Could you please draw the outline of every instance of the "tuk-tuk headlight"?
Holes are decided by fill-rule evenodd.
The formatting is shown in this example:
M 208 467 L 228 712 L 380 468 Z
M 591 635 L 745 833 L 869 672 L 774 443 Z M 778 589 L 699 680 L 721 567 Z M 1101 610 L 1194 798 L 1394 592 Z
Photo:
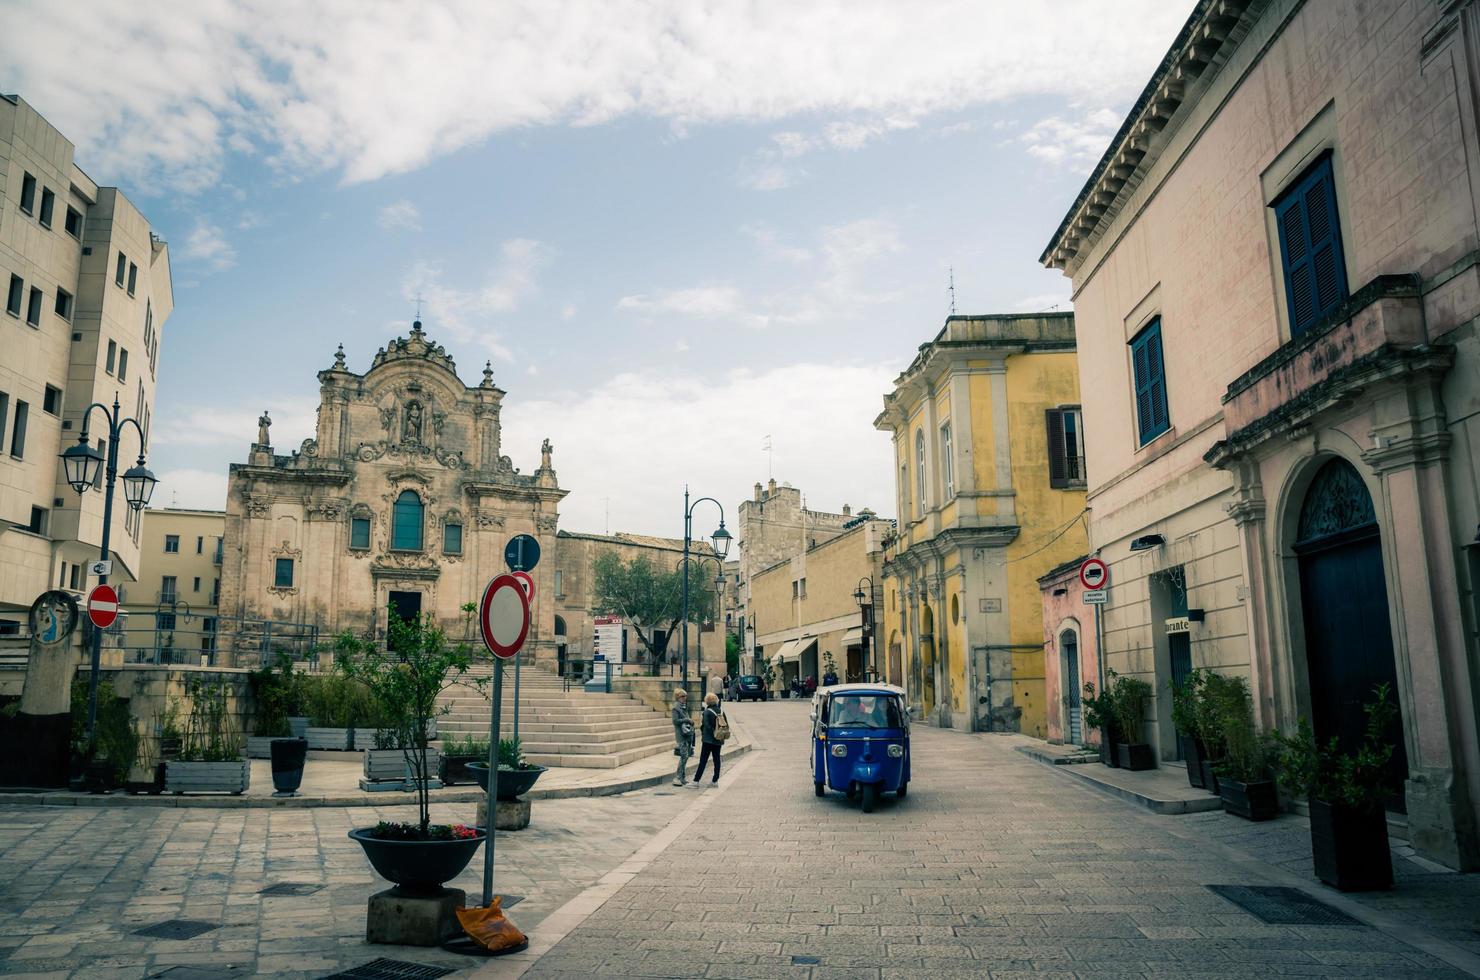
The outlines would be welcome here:
M 848 749 L 846 744 L 834 742 L 831 747 L 831 754 L 835 757 L 846 757 Z
M 891 758 L 901 758 L 904 753 L 904 747 L 899 744 L 892 744 L 887 747 L 888 756 Z

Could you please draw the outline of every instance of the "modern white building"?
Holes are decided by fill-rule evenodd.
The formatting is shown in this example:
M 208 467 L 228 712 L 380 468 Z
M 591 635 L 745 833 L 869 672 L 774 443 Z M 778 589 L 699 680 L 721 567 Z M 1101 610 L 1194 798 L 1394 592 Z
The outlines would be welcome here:
M 136 418 L 146 439 L 151 427 L 162 328 L 173 307 L 168 249 L 151 231 L 148 221 L 117 188 L 101 187 L 74 164 L 74 145 L 17 95 L 0 95 L 0 412 L 0 634 L 21 632 L 32 600 L 51 587 L 83 594 L 95 581 L 86 567 L 99 557 L 103 519 L 103 484 L 80 496 L 65 481 L 57 455 L 78 439 L 89 404 L 119 402 L 122 416 Z M 111 538 L 112 582 L 127 588 L 138 578 L 140 517 L 127 505 L 120 485 L 115 494 Z M 132 465 L 140 453 L 139 435 L 129 426 L 119 448 L 120 473 Z M 106 451 L 107 426 L 101 412 L 93 412 L 88 436 L 95 446 Z

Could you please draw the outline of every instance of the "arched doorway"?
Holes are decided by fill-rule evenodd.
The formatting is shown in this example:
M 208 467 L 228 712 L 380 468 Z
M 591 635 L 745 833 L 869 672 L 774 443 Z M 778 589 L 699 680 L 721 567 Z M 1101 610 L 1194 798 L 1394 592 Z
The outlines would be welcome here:
M 565 620 L 557 614 L 554 618 L 554 633 L 556 638 L 557 668 L 558 675 L 564 677 L 567 672 L 567 629 Z
M 1059 642 L 1062 660 L 1063 698 L 1066 709 L 1065 741 L 1076 745 L 1083 744 L 1080 669 L 1077 633 L 1071 628 L 1061 634 Z
M 1300 511 L 1294 549 L 1298 557 L 1312 724 L 1319 741 L 1336 736 L 1345 750 L 1353 752 L 1362 740 L 1366 719 L 1363 709 L 1378 684 L 1387 684 L 1392 698 L 1399 703 L 1380 535 L 1372 500 L 1357 470 L 1343 459 L 1332 459 L 1319 469 L 1307 490 Z M 1397 746 L 1388 770 L 1392 793 L 1387 807 L 1404 811 L 1403 781 L 1408 771 L 1401 722 L 1396 720 L 1388 736 Z

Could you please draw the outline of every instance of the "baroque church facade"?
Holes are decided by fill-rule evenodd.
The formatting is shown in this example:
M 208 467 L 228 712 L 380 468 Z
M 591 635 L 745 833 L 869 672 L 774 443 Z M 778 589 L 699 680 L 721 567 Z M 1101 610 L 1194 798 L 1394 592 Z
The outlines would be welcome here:
M 537 595 L 553 596 L 558 504 L 564 496 L 552 465 L 552 447 L 546 439 L 537 470 L 523 474 L 501 450 L 501 405 L 505 392 L 494 384 L 490 366 L 477 386 L 464 386 L 447 351 L 427 338 L 418 319 L 407 337 L 397 338 L 378 351 L 364 375 L 349 370 L 342 345 L 331 367 L 321 372 L 316 434 L 287 455 L 278 455 L 270 443 L 271 418 L 265 411 L 247 462 L 229 467 L 219 610 L 222 634 L 253 631 L 252 620 L 314 625 L 325 638 L 341 630 L 382 634 L 390 608 L 405 616 L 421 614 L 462 638 L 464 603 L 475 602 L 489 579 L 505 569 L 504 546 L 521 532 L 536 537 L 546 558 L 534 571 Z M 554 602 L 537 602 L 527 652 L 542 662 L 556 659 Z M 256 638 L 234 644 L 223 635 L 222 653 L 257 647 Z M 238 653 L 239 666 L 254 665 Z

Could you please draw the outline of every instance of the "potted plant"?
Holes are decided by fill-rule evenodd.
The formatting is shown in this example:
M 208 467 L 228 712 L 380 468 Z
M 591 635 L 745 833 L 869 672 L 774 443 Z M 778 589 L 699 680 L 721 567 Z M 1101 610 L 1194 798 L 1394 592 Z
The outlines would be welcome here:
M 489 754 L 488 740 L 478 740 L 471 736 L 467 736 L 462 739 L 445 740 L 442 746 L 440 776 L 444 785 L 476 782 L 476 776 L 465 768 L 471 763 L 483 763 L 485 770 Z
M 1097 693 L 1094 683 L 1086 682 L 1083 688 L 1083 697 L 1081 701 L 1085 724 L 1099 732 L 1099 745 L 1101 762 L 1109 767 L 1119 768 L 1119 761 L 1115 746 L 1115 725 L 1113 707 L 1109 691 Z M 1115 676 L 1113 670 L 1109 676 Z
M 1199 726 L 1198 704 L 1205 684 L 1203 668 L 1195 668 L 1180 681 L 1170 681 L 1172 704 L 1172 719 L 1180 738 L 1186 763 L 1189 784 L 1195 788 L 1206 788 L 1206 777 L 1202 763 L 1207 755 Z
M 77 679 L 71 686 L 72 752 L 80 779 L 80 786 L 93 793 L 107 793 L 125 784 L 139 752 L 139 741 L 127 700 L 117 698 L 111 681 L 101 680 L 97 693 L 97 711 L 91 742 L 86 738 L 86 719 L 88 711 L 88 683 Z
M 1307 719 L 1301 718 L 1294 736 L 1276 734 L 1280 786 L 1292 796 L 1309 799 L 1313 864 L 1319 880 L 1344 891 L 1383 890 L 1392 887 L 1393 877 L 1384 803 L 1389 795 L 1388 770 L 1395 748 L 1388 734 L 1399 712 L 1386 683 L 1374 688 L 1374 700 L 1362 707 L 1368 719 L 1361 742 L 1354 752 L 1343 751 L 1336 736 L 1318 743 Z
M 1194 708 L 1195 726 L 1201 742 L 1199 764 L 1204 788 L 1215 795 L 1219 795 L 1220 790 L 1216 767 L 1226 753 L 1226 744 L 1220 712 L 1223 700 L 1223 687 L 1229 679 L 1213 670 L 1204 670 L 1201 677 Z
M 500 739 L 498 747 L 499 768 L 496 799 L 507 801 L 515 800 L 530 790 L 546 768 L 527 762 L 519 739 Z M 472 774 L 482 788 L 487 789 L 487 776 L 488 768 L 486 762 L 469 762 L 465 769 Z
M 1134 771 L 1150 770 L 1156 767 L 1156 759 L 1152 746 L 1142 740 L 1146 705 L 1150 697 L 1151 688 L 1145 681 L 1118 675 L 1110 692 L 1112 712 L 1118 737 L 1123 740 L 1115 743 L 1120 767 Z
M 250 781 L 250 761 L 244 757 L 242 740 L 230 732 L 226 683 L 193 677 L 187 681 L 187 696 L 191 700 L 182 750 L 178 759 L 166 762 L 165 790 L 177 795 L 189 792 L 227 792 L 238 796 L 248 788 Z
M 271 758 L 271 740 L 290 737 L 292 733 L 288 720 L 288 710 L 293 680 L 291 659 L 284 653 L 278 653 L 273 664 L 269 664 L 248 675 L 249 688 L 252 694 L 253 712 L 253 734 L 246 739 L 246 756 L 256 759 Z
M 1224 676 L 1216 686 L 1224 754 L 1215 767 L 1219 780 L 1219 791 L 1224 811 L 1254 821 L 1273 819 L 1279 812 L 1277 788 L 1270 774 L 1269 740 L 1256 729 L 1248 684 L 1243 678 Z
M 342 671 L 349 678 L 363 683 L 384 715 L 383 727 L 403 754 L 416 794 L 418 817 L 416 823 L 381 824 L 349 831 L 349 836 L 361 845 L 377 872 L 407 892 L 439 893 L 443 884 L 461 872 L 486 837 L 482 830 L 431 824 L 429 809 L 433 759 L 427 741 L 428 721 L 439 712 L 438 695 L 465 675 L 471 662 L 467 644 L 450 645 L 443 630 L 417 618 L 407 623 L 391 610 L 386 646 L 346 633 L 336 643 Z
M 326 673 L 304 678 L 301 685 L 303 710 L 307 712 L 309 724 L 304 733 L 310 749 L 343 751 L 353 747 L 354 736 L 353 725 L 363 711 L 366 698 L 362 685 L 351 681 L 339 669 Z

